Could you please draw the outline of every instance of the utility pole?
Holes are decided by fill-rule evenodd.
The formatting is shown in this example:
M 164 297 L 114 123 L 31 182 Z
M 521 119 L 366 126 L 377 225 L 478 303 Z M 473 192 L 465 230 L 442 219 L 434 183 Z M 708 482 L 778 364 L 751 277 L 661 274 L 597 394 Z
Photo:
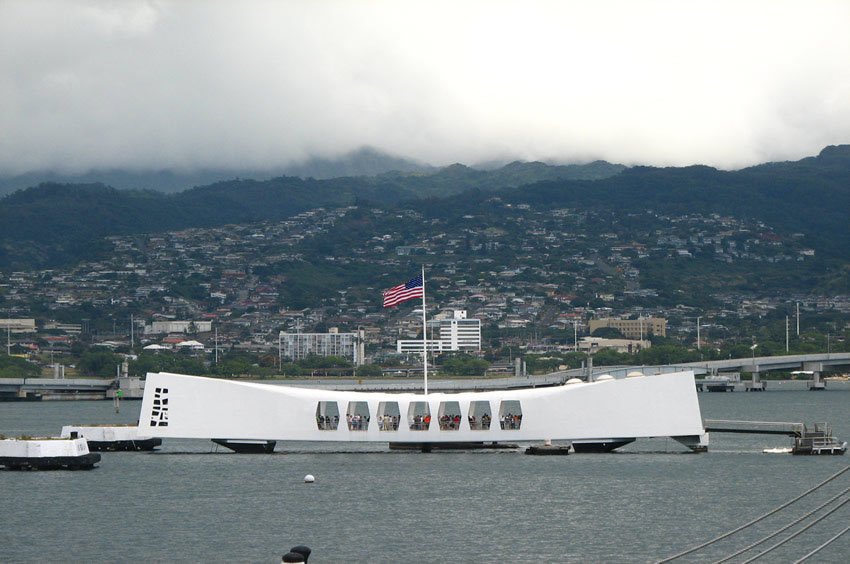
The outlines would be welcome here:
M 134 323 L 133 314 L 131 314 L 130 325 L 130 331 L 131 349 L 131 353 L 134 347 Z
M 573 323 L 574 327 L 574 352 L 578 352 L 577 339 L 577 321 L 574 319 Z
M 697 316 L 696 320 L 697 332 L 697 346 L 698 350 L 701 350 L 700 331 L 700 321 L 701 317 Z
M 799 306 L 799 302 L 796 302 L 796 335 L 799 339 L 800 333 L 800 317 Z
M 789 318 L 786 314 L 785 332 L 786 334 L 786 354 L 789 353 Z

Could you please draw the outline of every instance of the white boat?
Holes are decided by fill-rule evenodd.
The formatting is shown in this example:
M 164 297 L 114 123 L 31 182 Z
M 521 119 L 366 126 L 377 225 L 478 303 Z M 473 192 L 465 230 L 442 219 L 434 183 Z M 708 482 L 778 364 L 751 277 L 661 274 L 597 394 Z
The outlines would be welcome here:
M 789 447 L 773 447 L 771 448 L 767 448 L 763 449 L 763 453 L 772 454 L 788 454 L 792 453 L 793 448 Z
M 729 392 L 734 391 L 735 383 L 727 376 L 714 376 L 703 380 L 703 386 L 710 392 Z
M 709 439 L 703 424 L 692 370 L 637 378 L 609 379 L 590 383 L 574 382 L 562 386 L 492 391 L 427 394 L 339 391 L 242 382 L 168 373 L 148 373 L 140 415 L 138 436 L 156 438 L 197 438 L 239 441 L 343 441 L 429 444 L 563 440 L 594 442 L 626 441 L 651 437 L 672 437 L 695 451 L 706 450 Z

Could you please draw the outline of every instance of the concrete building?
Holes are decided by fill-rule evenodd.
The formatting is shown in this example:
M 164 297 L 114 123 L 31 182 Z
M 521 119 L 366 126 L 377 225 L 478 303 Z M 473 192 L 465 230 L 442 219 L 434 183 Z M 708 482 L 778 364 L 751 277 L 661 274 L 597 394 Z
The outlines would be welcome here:
M 617 352 L 622 353 L 635 353 L 643 349 L 651 347 L 651 342 L 647 340 L 615 339 L 611 339 L 596 337 L 583 337 L 578 343 L 578 348 L 580 352 L 593 353 L 602 349 L 613 349 Z
M 421 354 L 423 349 L 423 341 L 419 339 L 415 339 L 411 340 L 397 340 L 397 352 L 401 354 L 413 354 L 411 353 Z M 441 353 L 449 350 L 446 343 L 441 340 L 434 339 L 432 340 L 427 340 L 426 345 L 429 352 L 434 353 Z
M 652 335 L 666 337 L 666 319 L 652 317 L 652 318 L 628 319 L 605 318 L 597 319 L 591 319 L 589 322 L 589 330 L 591 334 L 597 329 L 610 327 L 618 330 L 622 333 L 624 337 L 631 339 L 640 339 Z
M 437 320 L 439 324 L 439 339 L 431 339 L 427 341 L 428 350 L 432 352 L 461 351 L 480 351 L 482 342 L 481 333 L 481 320 L 467 318 L 467 312 L 463 310 L 455 310 L 449 315 L 439 315 Z M 423 340 L 397 340 L 397 353 L 421 353 L 423 348 Z
M 463 350 L 472 351 L 480 351 L 482 342 L 481 335 L 481 323 L 479 319 L 468 319 L 466 310 L 456 310 L 451 318 L 440 320 L 440 340 L 448 344 L 448 350 L 457 351 Z
M 210 332 L 212 329 L 212 321 L 154 321 L 149 325 L 145 325 L 144 334 L 195 333 Z
M 279 356 L 282 361 L 296 362 L 305 358 L 312 354 L 320 357 L 337 356 L 351 360 L 354 365 L 359 366 L 364 364 L 365 349 L 364 334 L 362 330 L 357 333 L 341 333 L 335 328 L 331 328 L 328 333 L 293 333 L 279 332 Z
M 0 319 L 0 329 L 2 332 L 19 333 L 32 333 L 36 332 L 36 324 L 35 319 L 29 318 L 21 318 L 17 319 L 13 318 L 8 318 L 6 319 Z

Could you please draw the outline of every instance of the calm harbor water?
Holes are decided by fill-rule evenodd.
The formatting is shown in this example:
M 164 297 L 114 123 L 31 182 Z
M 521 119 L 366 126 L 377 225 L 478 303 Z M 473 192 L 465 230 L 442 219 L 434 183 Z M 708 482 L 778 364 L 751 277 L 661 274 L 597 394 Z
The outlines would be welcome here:
M 435 452 L 430 454 L 390 451 L 384 445 L 279 443 L 274 455 L 235 455 L 205 441 L 167 441 L 158 453 L 104 453 L 99 467 L 89 472 L 0 472 L 0 558 L 3 562 L 96 561 L 278 562 L 291 546 L 304 543 L 314 550 L 311 562 L 370 561 L 448 561 L 647 562 L 671 555 L 731 529 L 782 504 L 848 465 L 848 457 L 802 457 L 762 454 L 763 447 L 790 446 L 789 437 L 714 434 L 709 453 L 694 455 L 668 438 L 639 441 L 617 453 L 543 457 L 524 456 L 521 451 Z M 826 392 L 799 391 L 794 385 L 775 385 L 767 393 L 700 393 L 704 418 L 780 421 L 829 422 L 840 439 L 850 439 L 850 384 L 832 382 Z M 0 434 L 57 434 L 64 423 L 134 423 L 140 403 L 124 402 L 118 415 L 109 402 L 0 403 Z M 804 506 L 792 507 L 731 542 L 723 542 L 685 561 L 715 560 L 775 530 L 850 485 L 849 471 Z M 793 561 L 828 539 L 850 521 L 849 504 L 787 546 L 765 557 L 768 562 Z M 846 562 L 850 553 L 849 534 L 812 559 L 816 562 Z M 316 475 L 316 484 L 304 485 L 305 474 Z

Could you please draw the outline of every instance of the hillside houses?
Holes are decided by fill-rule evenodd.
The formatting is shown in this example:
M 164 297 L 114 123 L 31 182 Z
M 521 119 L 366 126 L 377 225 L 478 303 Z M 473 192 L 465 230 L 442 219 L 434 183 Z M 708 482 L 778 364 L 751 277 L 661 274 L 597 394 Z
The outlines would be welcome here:
M 130 315 L 144 327 L 166 320 L 192 322 L 198 340 L 209 350 L 214 329 L 222 346 L 262 349 L 276 346 L 278 331 L 313 331 L 331 325 L 347 330 L 366 328 L 373 348 L 392 348 L 398 338 L 415 338 L 422 325 L 414 303 L 388 310 L 381 309 L 380 290 L 403 281 L 419 264 L 426 263 L 429 314 L 448 308 L 463 309 L 480 321 L 486 333 L 508 335 L 518 331 L 586 329 L 590 317 L 668 316 L 672 306 L 658 306 L 659 290 L 642 284 L 644 261 L 675 264 L 701 259 L 738 265 L 813 259 L 813 251 L 799 234 L 784 236 L 770 225 L 714 215 L 662 216 L 651 211 L 631 212 L 624 224 L 609 214 L 567 209 L 545 210 L 521 203 L 513 206 L 494 198 L 489 205 L 500 206 L 499 219 L 491 224 L 481 216 L 471 215 L 453 219 L 424 217 L 420 212 L 357 208 L 315 209 L 284 221 L 106 238 L 111 247 L 107 258 L 62 269 L 12 272 L 0 285 L 0 296 L 7 317 L 37 318 L 42 329 L 52 320 L 71 316 L 93 338 L 129 338 Z M 306 303 L 294 301 L 292 287 L 305 284 L 292 271 L 331 272 L 341 281 L 349 270 L 364 273 L 366 280 L 355 277 Z M 763 316 L 780 306 L 776 298 L 740 293 L 717 293 L 718 312 L 733 312 L 737 317 Z M 798 296 L 804 308 L 829 308 L 850 314 L 850 296 Z M 354 211 L 381 229 L 360 239 L 347 238 L 346 216 Z M 427 235 L 421 236 L 410 225 L 427 225 Z

